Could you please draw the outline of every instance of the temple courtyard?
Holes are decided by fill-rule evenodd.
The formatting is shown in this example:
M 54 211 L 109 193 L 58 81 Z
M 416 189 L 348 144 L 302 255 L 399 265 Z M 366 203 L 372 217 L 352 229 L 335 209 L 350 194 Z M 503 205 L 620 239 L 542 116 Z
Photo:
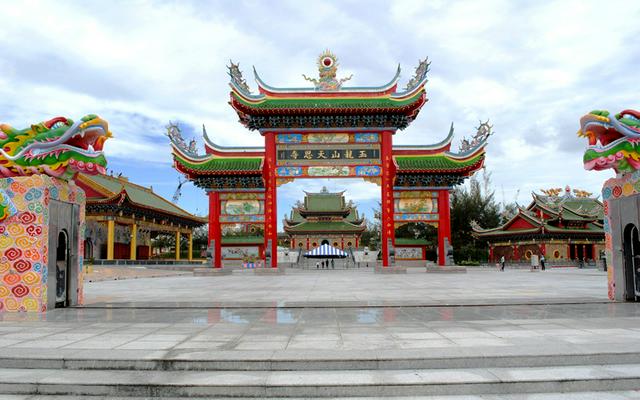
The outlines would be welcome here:
M 560 268 L 531 273 L 528 269 L 507 269 L 503 273 L 491 268 L 469 267 L 466 274 L 450 273 L 446 274 L 426 273 L 424 268 L 408 268 L 407 274 L 375 274 L 372 268 L 360 268 L 344 270 L 304 270 L 289 268 L 284 276 L 255 276 L 253 270 L 235 270 L 232 275 L 216 277 L 196 277 L 188 274 L 147 279 L 90 282 L 85 285 L 85 302 L 87 307 L 149 307 L 153 308 L 196 307 L 315 307 L 417 306 L 495 304 L 516 304 L 562 302 L 607 302 L 606 273 L 593 269 Z M 159 270 L 139 269 L 141 275 Z
M 196 277 L 184 272 L 165 272 L 173 275 L 148 278 L 153 272 L 132 268 L 121 279 L 85 283 L 86 306 L 51 311 L 41 316 L 34 314 L 0 314 L 0 398 L 17 400 L 85 397 L 102 398 L 210 397 L 309 398 L 421 396 L 427 399 L 640 399 L 640 379 L 640 309 L 633 303 L 614 303 L 606 299 L 606 273 L 592 269 L 560 269 L 535 272 L 517 268 L 501 272 L 485 268 L 471 269 L 465 274 L 426 274 L 422 268 L 395 275 L 374 274 L 372 269 L 303 271 L 291 269 L 279 276 L 254 276 L 252 271 L 236 271 L 230 276 Z

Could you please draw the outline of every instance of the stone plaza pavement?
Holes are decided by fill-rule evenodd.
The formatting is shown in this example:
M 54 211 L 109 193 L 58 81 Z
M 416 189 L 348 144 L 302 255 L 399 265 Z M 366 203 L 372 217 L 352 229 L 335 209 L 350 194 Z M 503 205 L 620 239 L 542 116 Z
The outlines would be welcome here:
M 285 276 L 257 276 L 242 272 L 230 276 L 195 278 L 190 276 L 99 282 L 86 284 L 87 307 L 51 311 L 41 316 L 30 314 L 0 314 L 0 399 L 51 399 L 53 395 L 143 398 L 169 397 L 334 398 L 346 396 L 464 400 L 476 399 L 640 399 L 640 307 L 634 303 L 611 303 L 606 298 L 606 273 L 594 270 L 557 270 L 534 273 L 523 270 L 482 270 L 461 274 L 426 274 L 422 268 L 403 275 L 376 275 L 371 271 L 289 271 Z
M 494 304 L 607 301 L 606 272 L 590 269 L 581 270 L 566 268 L 533 273 L 526 270 L 509 270 L 502 272 L 485 268 L 469 269 L 467 274 L 426 274 L 423 268 L 409 268 L 407 274 L 374 274 L 372 268 L 363 269 L 304 271 L 289 268 L 284 276 L 255 276 L 251 270 L 235 271 L 231 276 L 207 277 L 185 276 L 135 280 L 124 283 L 118 281 L 89 283 L 85 284 L 87 306 L 125 306 L 131 302 L 136 307 L 240 306 L 292 307 L 325 306 L 381 306 Z

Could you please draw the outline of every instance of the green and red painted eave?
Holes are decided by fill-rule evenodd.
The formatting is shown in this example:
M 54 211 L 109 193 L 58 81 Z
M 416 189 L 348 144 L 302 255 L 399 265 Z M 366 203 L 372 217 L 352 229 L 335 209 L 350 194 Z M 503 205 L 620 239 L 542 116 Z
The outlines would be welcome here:
M 191 178 L 199 176 L 212 175 L 244 174 L 251 175 L 261 174 L 263 169 L 264 156 L 243 157 L 236 155 L 227 156 L 216 154 L 211 154 L 197 159 L 188 157 L 174 151 L 174 165 L 177 170 Z M 483 151 L 461 158 L 447 152 L 437 154 L 409 155 L 393 156 L 397 173 L 446 173 L 460 175 L 470 175 L 482 167 L 485 159 L 485 153 Z
M 342 115 L 357 114 L 402 114 L 414 117 L 427 100 L 424 85 L 419 86 L 413 90 L 402 94 L 395 93 L 396 86 L 377 91 L 352 91 L 347 89 L 336 91 L 305 91 L 301 92 L 295 91 L 288 92 L 284 91 L 274 92 L 260 88 L 261 95 L 248 95 L 238 90 L 232 85 L 232 90 L 230 94 L 230 103 L 242 120 L 245 115 L 325 115 L 338 114 Z
M 220 157 L 213 155 L 208 155 L 204 157 L 195 158 L 189 157 L 180 152 L 174 147 L 173 155 L 174 159 L 174 167 L 190 179 L 202 176 L 223 175 L 257 175 L 262 174 L 263 168 L 263 157 L 237 157 L 233 156 L 227 157 Z

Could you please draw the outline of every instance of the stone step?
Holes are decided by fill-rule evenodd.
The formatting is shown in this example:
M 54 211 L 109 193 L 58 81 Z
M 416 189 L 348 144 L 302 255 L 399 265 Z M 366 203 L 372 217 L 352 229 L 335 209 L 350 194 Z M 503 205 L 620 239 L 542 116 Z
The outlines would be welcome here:
M 334 400 L 366 400 L 370 399 L 393 400 L 556 400 L 560 399 L 565 400 L 625 400 L 640 399 L 640 392 L 636 390 L 632 391 L 588 392 L 558 393 L 560 392 L 543 393 L 480 395 L 454 395 L 432 396 L 403 396 L 349 397 L 333 397 Z M 1 400 L 79 400 L 88 398 L 91 400 L 149 400 L 149 397 L 123 397 L 101 396 L 77 396 L 55 395 L 4 395 L 0 397 Z M 321 397 L 292 397 L 287 400 L 315 400 L 326 399 Z M 218 397 L 217 400 L 243 400 L 252 399 L 251 397 Z M 162 400 L 186 400 L 190 397 L 166 397 Z M 279 399 L 282 397 L 266 397 L 263 399 L 272 400 Z
M 508 367 L 535 367 L 610 364 L 640 364 L 640 350 L 634 346 L 621 347 L 611 344 L 607 352 L 595 346 L 590 350 L 582 347 L 559 349 L 556 345 L 546 348 L 514 347 L 439 349 L 348 351 L 196 351 L 95 350 L 32 349 L 0 349 L 0 366 L 7 368 L 30 369 L 93 370 L 185 371 L 303 371 L 368 370 L 435 369 Z
M 86 371 L 40 369 L 0 369 L 0 394 L 144 397 L 320 397 L 358 397 L 461 395 L 581 392 L 596 391 L 621 391 L 637 389 L 640 385 L 640 364 L 625 364 L 621 365 L 594 365 L 528 368 L 486 368 L 386 370 L 282 371 L 107 371 L 100 370 Z

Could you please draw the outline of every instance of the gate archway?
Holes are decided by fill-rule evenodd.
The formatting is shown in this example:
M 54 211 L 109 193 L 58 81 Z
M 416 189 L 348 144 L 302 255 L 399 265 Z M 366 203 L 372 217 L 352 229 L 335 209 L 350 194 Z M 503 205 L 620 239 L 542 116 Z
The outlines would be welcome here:
M 482 123 L 473 137 L 462 140 L 459 152 L 452 152 L 453 125 L 444 141 L 431 145 L 393 146 L 393 137 L 413 121 L 427 100 L 425 87 L 429 65 L 427 59 L 420 61 L 414 75 L 402 90 L 398 88 L 400 68 L 386 85 L 371 87 L 346 87 L 342 84 L 349 78 L 336 79 L 338 60 L 332 53 L 326 51 L 318 59 L 319 79 L 311 79 L 315 88 L 278 88 L 268 85 L 254 72 L 258 90 L 257 94 L 251 91 L 237 63 L 229 66 L 232 105 L 246 129 L 258 131 L 264 139 L 264 147 L 224 147 L 213 143 L 203 129 L 206 155 L 198 155 L 194 140 L 187 144 L 176 125 L 170 124 L 167 131 L 172 143 L 175 168 L 198 186 L 207 190 L 209 197 L 209 235 L 213 267 L 222 267 L 222 251 L 225 245 L 221 227 L 226 224 L 259 224 L 264 226 L 264 236 L 253 241 L 235 237 L 235 245 L 255 246 L 261 258 L 270 260 L 271 267 L 277 267 L 277 186 L 301 178 L 338 178 L 359 177 L 377 184 L 380 188 L 382 232 L 382 262 L 385 267 L 390 265 L 396 223 L 427 222 L 438 226 L 438 264 L 445 265 L 451 242 L 449 206 L 449 191 L 484 165 L 486 140 L 492 132 L 488 123 Z

